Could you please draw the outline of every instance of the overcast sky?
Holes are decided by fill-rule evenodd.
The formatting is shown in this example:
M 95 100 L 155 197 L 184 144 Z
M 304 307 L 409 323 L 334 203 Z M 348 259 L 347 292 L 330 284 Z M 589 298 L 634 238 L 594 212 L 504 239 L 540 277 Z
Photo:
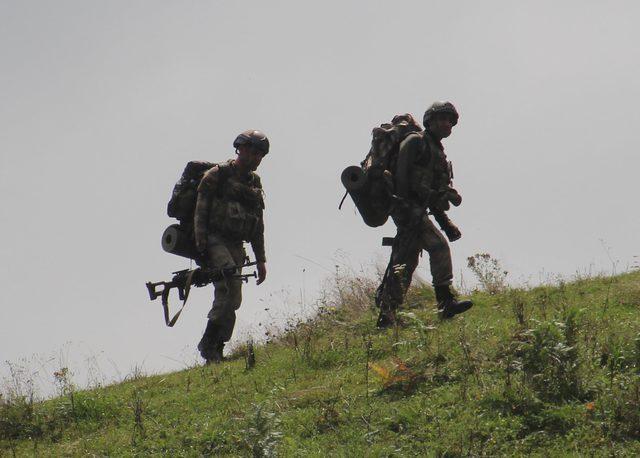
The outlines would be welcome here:
M 0 376 L 8 371 L 4 361 L 45 360 L 40 376 L 50 380 L 49 367 L 69 364 L 81 383 L 92 377 L 123 377 L 136 366 L 153 373 L 192 365 L 211 301 L 212 290 L 196 290 L 175 329 L 165 328 L 159 302 L 149 302 L 144 282 L 170 279 L 170 272 L 190 266 L 187 261 L 161 251 L 160 234 L 172 221 L 165 214 L 169 194 L 187 160 L 221 161 L 233 156 L 232 141 L 241 130 L 258 128 L 268 134 L 273 148 L 259 169 L 266 192 L 266 239 L 269 276 L 263 286 L 247 285 L 234 339 L 262 332 L 259 323 L 282 320 L 316 297 L 320 282 L 341 262 L 358 269 L 384 259 L 390 251 L 379 246 L 381 237 L 395 234 L 391 223 L 375 230 L 365 226 L 349 200 L 340 212 L 336 210 L 343 191 L 338 178 L 343 167 L 360 162 L 369 148 L 371 128 L 407 111 L 419 118 L 433 100 L 452 100 L 462 115 L 444 148 L 455 165 L 455 184 L 463 196 L 463 205 L 450 213 L 464 235 L 452 247 L 456 276 L 472 279 L 464 260 L 476 252 L 488 252 L 502 261 L 512 282 L 534 284 L 557 275 L 604 271 L 623 270 L 638 261 L 640 220 L 637 203 L 640 84 L 638 2 L 563 1 L 410 2 L 280 1 L 0 1 L 0 239 L 2 318 L 0 322 Z M 426 256 L 417 272 L 429 281 Z

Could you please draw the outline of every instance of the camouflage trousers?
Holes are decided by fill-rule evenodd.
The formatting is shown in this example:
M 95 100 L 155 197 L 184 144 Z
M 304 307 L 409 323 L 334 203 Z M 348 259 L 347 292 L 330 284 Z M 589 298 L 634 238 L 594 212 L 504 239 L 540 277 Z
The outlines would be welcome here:
M 438 286 L 451 285 L 453 278 L 451 254 L 447 240 L 428 217 L 424 215 L 417 225 L 413 226 L 398 225 L 397 232 L 392 248 L 389 264 L 381 285 L 378 289 L 377 298 L 378 304 L 383 311 L 396 310 L 404 300 L 407 291 L 411 283 L 413 274 L 418 264 L 420 255 L 423 249 L 428 252 L 433 285 Z
M 209 325 L 200 345 L 205 348 L 226 342 L 231 339 L 236 319 L 236 310 L 240 307 L 242 299 L 242 283 L 241 278 L 227 277 L 214 282 L 214 298 L 212 307 L 208 314 Z M 215 269 L 241 266 L 244 262 L 246 255 L 242 242 L 229 242 L 214 234 L 209 234 L 207 250 L 208 256 L 208 267 Z M 236 269 L 236 274 L 240 274 L 242 269 Z

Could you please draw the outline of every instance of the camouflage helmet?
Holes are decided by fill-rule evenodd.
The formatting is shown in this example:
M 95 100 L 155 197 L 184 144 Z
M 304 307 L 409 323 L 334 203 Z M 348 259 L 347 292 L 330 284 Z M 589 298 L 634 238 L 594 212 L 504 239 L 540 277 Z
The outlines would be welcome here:
M 458 121 L 459 115 L 455 107 L 451 102 L 445 101 L 439 101 L 433 103 L 426 111 L 423 118 L 423 125 L 427 125 L 432 117 L 436 114 L 441 113 L 447 113 L 453 116 L 453 125 L 455 126 Z
M 269 152 L 269 141 L 265 134 L 260 131 L 256 130 L 248 130 L 239 134 L 236 138 L 233 143 L 234 148 L 238 149 L 239 146 L 244 145 L 249 145 L 261 152 L 265 155 Z

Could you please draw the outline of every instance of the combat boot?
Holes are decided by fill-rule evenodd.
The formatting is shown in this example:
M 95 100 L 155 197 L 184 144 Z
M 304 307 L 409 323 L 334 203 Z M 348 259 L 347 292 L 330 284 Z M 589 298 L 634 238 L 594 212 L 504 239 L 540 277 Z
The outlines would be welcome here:
M 210 347 L 205 347 L 199 344 L 198 348 L 202 357 L 205 361 L 205 364 L 218 363 L 224 361 L 223 352 L 224 347 L 224 343 L 220 342 L 210 344 Z
M 438 310 L 441 317 L 445 319 L 449 319 L 456 315 L 464 312 L 470 309 L 473 305 L 472 301 L 457 301 L 451 292 L 448 285 L 434 286 L 436 298 L 438 305 Z
M 223 351 L 224 347 L 224 342 L 216 342 L 208 352 L 206 359 L 206 364 L 216 363 L 220 363 L 224 361 Z
M 204 333 L 197 347 L 202 357 L 206 362 L 207 364 L 213 362 L 217 363 L 223 361 L 223 352 L 224 344 L 218 336 L 218 331 L 213 322 L 209 320 Z
M 394 309 L 387 310 L 381 309 L 379 316 L 377 320 L 376 327 L 379 329 L 386 329 L 392 327 L 396 322 L 396 314 Z

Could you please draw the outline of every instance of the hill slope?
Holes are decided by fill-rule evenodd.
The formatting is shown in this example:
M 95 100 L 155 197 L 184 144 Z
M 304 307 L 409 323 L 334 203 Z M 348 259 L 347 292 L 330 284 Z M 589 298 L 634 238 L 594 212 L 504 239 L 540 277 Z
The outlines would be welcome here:
M 615 277 L 586 279 L 548 287 L 474 294 L 475 307 L 463 316 L 442 323 L 434 313 L 432 289 L 424 287 L 412 289 L 401 327 L 383 332 L 373 330 L 375 314 L 370 308 L 371 282 L 357 278 L 340 280 L 315 321 L 291 325 L 283 335 L 255 348 L 256 367 L 247 369 L 246 347 L 236 352 L 236 358 L 221 365 L 204 366 L 162 376 L 136 377 L 119 385 L 76 393 L 63 372 L 58 374 L 65 396 L 38 404 L 18 396 L 0 403 L 0 455 L 134 455 L 165 454 L 173 456 L 229 455 L 284 456 L 364 455 L 373 456 L 436 455 L 445 456 L 519 454 L 555 455 L 580 454 L 640 455 L 640 272 Z

